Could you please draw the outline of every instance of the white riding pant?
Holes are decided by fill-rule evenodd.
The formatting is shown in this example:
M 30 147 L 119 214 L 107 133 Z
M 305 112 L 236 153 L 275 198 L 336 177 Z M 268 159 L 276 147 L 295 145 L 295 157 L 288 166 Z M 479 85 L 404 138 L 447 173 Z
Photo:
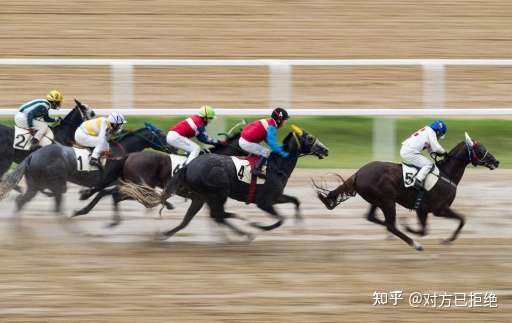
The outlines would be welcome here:
M 416 176 L 417 180 L 423 181 L 432 169 L 434 162 L 426 157 L 420 153 L 416 151 L 411 150 L 406 147 L 402 146 L 400 151 L 400 155 L 403 161 L 408 164 L 413 165 L 420 168 Z
M 239 145 L 241 148 L 249 153 L 267 158 L 270 156 L 271 151 L 267 148 L 257 143 L 250 142 L 241 137 L 239 139 Z
M 185 164 L 187 164 L 194 159 L 200 154 L 200 146 L 192 141 L 192 140 L 186 137 L 182 136 L 178 133 L 174 131 L 169 131 L 166 137 L 166 140 L 168 144 L 176 148 L 181 149 L 189 153 Z
M 97 136 L 90 135 L 84 131 L 80 126 L 75 132 L 75 142 L 80 145 L 93 148 L 94 147 L 92 154 L 92 158 L 98 159 L 102 153 L 108 151 L 110 148 L 108 142 L 104 139 Z
M 40 141 L 46 135 L 49 130 L 48 124 L 45 122 L 35 119 L 33 121 L 33 128 L 37 130 L 37 131 L 33 137 Z M 17 112 L 14 118 L 16 126 L 20 128 L 29 129 L 28 121 L 27 116 L 25 113 L 21 112 Z

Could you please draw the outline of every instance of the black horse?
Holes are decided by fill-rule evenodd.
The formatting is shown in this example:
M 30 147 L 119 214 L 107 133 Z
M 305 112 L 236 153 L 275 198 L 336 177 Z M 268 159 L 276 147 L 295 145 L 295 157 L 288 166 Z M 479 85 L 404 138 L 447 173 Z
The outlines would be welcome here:
M 146 126 L 137 130 L 125 133 L 111 143 L 112 155 L 108 160 L 103 170 L 83 171 L 78 171 L 78 161 L 73 148 L 57 144 L 45 146 L 35 151 L 19 164 L 16 169 L 7 174 L 4 181 L 0 185 L 0 199 L 3 199 L 6 195 L 21 179 L 25 175 L 27 183 L 27 191 L 16 198 L 17 212 L 40 191 L 48 189 L 55 198 L 55 211 L 60 214 L 62 195 L 67 191 L 67 181 L 83 186 L 94 187 L 101 181 L 110 182 L 116 181 L 117 177 L 108 177 L 111 173 L 109 169 L 121 166 L 127 154 L 149 148 L 160 150 L 167 150 L 168 148 L 165 143 L 165 135 L 154 126 L 147 124 Z
M 55 126 L 51 127 L 50 128 L 54 135 L 55 141 L 67 146 L 71 146 L 74 142 L 74 135 L 75 131 L 81 124 L 84 121 L 94 118 L 95 114 L 93 110 L 79 101 L 75 99 L 76 106 Z M 12 127 L 0 124 L 0 177 L 8 170 L 13 162 L 19 163 L 25 159 L 32 151 L 16 149 L 13 147 L 14 141 L 14 128 Z
M 164 234 L 166 239 L 185 227 L 206 202 L 210 209 L 210 215 L 216 222 L 227 226 L 237 233 L 252 239 L 252 234 L 243 231 L 227 221 L 226 218 L 237 217 L 234 213 L 229 213 L 224 210 L 224 205 L 229 197 L 239 201 L 247 202 L 250 186 L 239 180 L 239 175 L 230 157 L 213 154 L 204 154 L 195 159 L 182 171 L 177 173 L 170 181 L 161 195 L 154 191 L 145 190 L 144 197 L 136 191 L 142 187 L 132 185 L 122 191 L 144 204 L 150 201 L 165 201 L 174 193 L 191 198 L 192 202 L 181 224 Z M 321 159 L 328 155 L 328 150 L 318 139 L 297 127 L 292 126 L 293 131 L 287 135 L 283 142 L 284 148 L 289 154 L 289 158 L 284 158 L 272 152 L 267 167 L 267 177 L 265 183 L 257 185 L 254 201 L 258 207 L 277 219 L 277 222 L 271 225 L 265 225 L 257 223 L 251 223 L 251 225 L 263 230 L 271 230 L 280 226 L 285 218 L 277 212 L 273 205 L 279 203 L 288 180 L 297 163 L 299 157 L 307 155 L 315 155 Z
M 172 162 L 168 155 L 157 152 L 147 151 L 143 151 L 128 155 L 124 164 L 111 172 L 121 172 L 117 175 L 121 181 L 144 185 L 152 188 L 158 187 L 163 189 L 167 186 L 172 174 Z M 79 210 L 75 211 L 74 216 L 83 215 L 89 213 L 100 200 L 103 196 L 113 195 L 114 210 L 113 221 L 109 226 L 114 226 L 119 224 L 121 220 L 118 204 L 124 200 L 131 198 L 119 191 L 119 185 L 106 189 L 106 185 L 102 184 L 103 188 L 96 188 L 90 189 L 82 194 L 81 199 L 85 199 L 96 192 L 98 193 L 91 202 Z M 205 152 L 229 156 L 243 156 L 247 153 L 241 149 L 238 144 L 240 133 L 233 135 L 226 134 L 226 145 L 217 145 Z M 295 218 L 301 220 L 300 207 L 300 202 L 297 198 L 283 194 L 280 198 L 280 203 L 294 203 L 296 211 Z M 169 202 L 164 202 L 168 210 L 173 208 Z M 113 173 L 110 177 L 114 177 Z
M 419 251 L 423 250 L 422 246 L 399 230 L 396 226 L 396 203 L 410 209 L 414 207 L 416 201 L 417 191 L 413 188 L 405 188 L 404 183 L 401 164 L 375 161 L 369 163 L 362 167 L 335 190 L 329 191 L 314 184 L 319 198 L 328 209 L 333 209 L 342 202 L 357 193 L 372 205 L 366 218 L 370 221 L 385 226 L 391 232 Z M 408 228 L 409 232 L 426 235 L 426 222 L 428 213 L 432 212 L 435 216 L 455 219 L 459 220 L 459 225 L 450 238 L 443 242 L 448 243 L 455 240 L 465 223 L 464 217 L 449 208 L 455 199 L 457 186 L 462 178 L 467 165 L 471 163 L 475 166 L 481 165 L 493 170 L 499 166 L 499 161 L 478 142 L 473 142 L 466 132 L 465 141 L 458 144 L 450 151 L 447 157 L 437 163 L 440 173 L 438 181 L 431 191 L 426 192 L 417 213 L 422 229 L 417 231 Z M 385 220 L 376 219 L 376 211 L 379 207 L 384 214 Z

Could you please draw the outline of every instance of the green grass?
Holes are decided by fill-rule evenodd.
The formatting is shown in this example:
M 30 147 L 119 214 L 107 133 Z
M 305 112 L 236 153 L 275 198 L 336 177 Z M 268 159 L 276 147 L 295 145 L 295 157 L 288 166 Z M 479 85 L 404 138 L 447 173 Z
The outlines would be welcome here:
M 316 168 L 358 168 L 373 158 L 372 149 L 372 142 L 373 118 L 357 117 L 298 117 L 293 119 L 280 132 L 281 137 L 287 134 L 292 123 L 298 125 L 319 138 L 330 150 L 330 156 L 323 160 L 319 160 L 315 157 L 305 157 L 300 160 L 299 167 Z M 484 119 L 446 119 L 449 131 L 446 139 L 440 142 L 448 150 L 464 139 L 464 131 L 468 131 L 472 138 L 481 142 L 501 161 L 501 167 L 512 168 L 512 120 Z M 421 118 L 397 118 L 395 121 L 397 137 L 395 160 L 399 160 L 398 151 L 401 142 L 416 130 L 431 122 L 431 119 Z M 129 122 L 128 127 L 134 129 L 143 126 L 144 122 L 151 122 L 164 131 L 181 118 L 174 117 L 139 117 L 128 117 Z M 227 117 L 225 122 L 228 127 L 238 122 L 241 118 Z M 11 119 L 0 119 L 2 123 L 12 124 Z M 256 119 L 248 117 L 248 121 Z

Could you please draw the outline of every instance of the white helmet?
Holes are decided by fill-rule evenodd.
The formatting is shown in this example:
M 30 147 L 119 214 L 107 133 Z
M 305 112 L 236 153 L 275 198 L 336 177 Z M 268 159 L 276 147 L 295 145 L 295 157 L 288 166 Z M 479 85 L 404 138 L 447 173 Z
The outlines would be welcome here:
M 111 124 L 120 125 L 127 123 L 123 115 L 117 112 L 113 112 L 108 116 L 108 120 Z

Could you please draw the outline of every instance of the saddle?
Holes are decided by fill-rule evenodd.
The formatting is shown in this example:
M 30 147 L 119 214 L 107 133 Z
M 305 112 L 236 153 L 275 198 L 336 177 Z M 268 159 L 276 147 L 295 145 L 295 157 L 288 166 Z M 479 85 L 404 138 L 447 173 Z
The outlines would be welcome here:
M 420 168 L 413 165 L 402 163 L 403 177 L 404 185 L 406 188 L 414 186 L 415 179 L 418 172 L 419 172 Z M 425 179 L 424 186 L 425 191 L 429 191 L 437 184 L 439 177 L 439 169 L 434 165 L 432 170 L 429 173 Z

